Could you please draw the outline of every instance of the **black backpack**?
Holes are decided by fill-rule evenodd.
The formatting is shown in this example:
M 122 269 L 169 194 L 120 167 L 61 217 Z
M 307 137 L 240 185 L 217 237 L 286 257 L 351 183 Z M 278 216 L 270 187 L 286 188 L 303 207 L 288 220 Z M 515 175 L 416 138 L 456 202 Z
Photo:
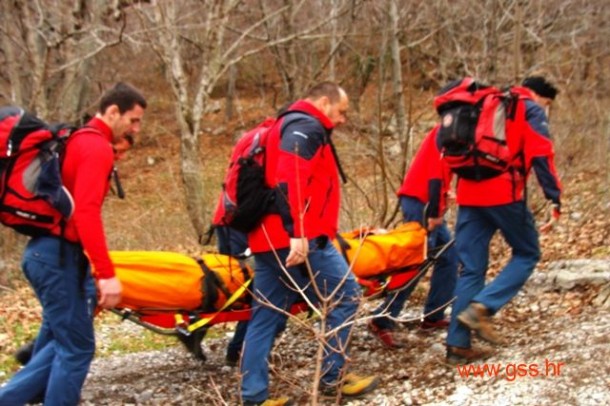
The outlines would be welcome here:
M 507 143 L 507 120 L 514 120 L 518 97 L 509 91 L 504 91 L 492 86 L 488 86 L 475 81 L 471 78 L 466 78 L 451 83 L 440 91 L 433 101 L 440 117 L 440 124 L 437 140 L 443 159 L 457 176 L 467 179 L 478 180 L 488 179 L 499 175 L 512 167 L 515 156 L 509 149 Z
M 247 233 L 256 227 L 264 216 L 270 212 L 274 206 L 276 195 L 275 190 L 267 185 L 265 179 L 265 157 L 268 135 L 277 122 L 277 118 L 268 118 L 253 129 L 248 131 L 242 136 L 233 149 L 229 165 L 226 172 L 223 184 L 222 202 L 220 207 L 222 211 L 221 224 L 242 232 Z

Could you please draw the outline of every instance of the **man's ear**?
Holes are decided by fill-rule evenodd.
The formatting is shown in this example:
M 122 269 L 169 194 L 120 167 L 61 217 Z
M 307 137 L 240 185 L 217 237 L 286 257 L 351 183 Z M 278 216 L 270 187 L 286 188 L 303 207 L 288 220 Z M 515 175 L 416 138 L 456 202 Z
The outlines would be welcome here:
M 104 115 L 108 120 L 112 122 L 116 121 L 119 116 L 121 115 L 120 112 L 118 105 L 114 104 L 109 106 L 108 106 L 104 114 Z
M 331 103 L 329 97 L 325 96 L 322 96 L 319 100 L 319 102 L 320 110 L 327 115 L 329 114 L 331 106 Z

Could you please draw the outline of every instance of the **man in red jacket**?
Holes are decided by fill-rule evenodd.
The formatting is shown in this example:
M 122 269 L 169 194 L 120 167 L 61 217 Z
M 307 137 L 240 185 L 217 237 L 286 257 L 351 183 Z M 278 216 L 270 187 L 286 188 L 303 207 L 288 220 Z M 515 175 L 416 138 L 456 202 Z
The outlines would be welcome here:
M 428 248 L 442 247 L 450 242 L 451 234 L 444 219 L 452 176 L 450 169 L 442 159 L 436 140 L 439 126 L 435 126 L 428 134 L 421 144 L 406 174 L 398 193 L 404 222 L 415 221 L 428 227 Z M 457 277 L 457 259 L 454 247 L 449 246 L 435 264 L 430 283 L 430 289 L 424 309 L 426 316 L 421 325 L 422 329 L 446 328 L 448 324 L 444 316 L 444 309 L 452 299 Z M 414 281 L 410 286 L 394 295 L 389 295 L 373 313 L 381 315 L 371 320 L 368 327 L 372 334 L 382 342 L 386 347 L 394 349 L 403 347 L 402 343 L 395 339 L 393 332 L 396 323 L 391 319 L 398 317 L 418 281 Z
M 325 322 L 328 336 L 324 338 L 325 354 L 322 367 L 321 386 L 324 393 L 335 393 L 339 387 L 348 347 L 348 337 L 360 297 L 360 288 L 344 259 L 329 241 L 336 237 L 340 200 L 339 167 L 330 136 L 334 127 L 345 122 L 349 99 L 344 90 L 334 83 L 324 82 L 310 89 L 305 98 L 294 103 L 288 108 L 290 112 L 282 117 L 270 131 L 267 143 L 265 173 L 267 184 L 277 189 L 277 214 L 267 214 L 259 226 L 249 233 L 249 246 L 255 257 L 255 272 L 253 286 L 255 301 L 244 344 L 241 369 L 242 375 L 242 397 L 245 405 L 293 405 L 289 398 L 269 399 L 269 355 L 276 333 L 283 325 L 287 316 L 277 309 L 287 310 L 300 296 L 299 290 L 306 293 L 313 302 L 320 302 L 316 290 L 326 299 L 332 294 L 330 307 Z M 341 392 L 345 396 L 362 394 L 374 389 L 378 380 L 374 377 L 361 378 L 353 374 L 346 374 Z
M 127 84 L 119 83 L 102 96 L 98 113 L 87 125 L 73 134 L 67 143 L 62 168 L 62 180 L 74 202 L 74 212 L 62 231 L 59 226 L 50 236 L 34 237 L 27 243 L 23 258 L 23 270 L 43 307 L 43 319 L 31 359 L 0 391 L 0 405 L 22 405 L 43 396 L 45 405 L 77 405 L 80 399 L 80 393 L 95 351 L 93 320 L 95 307 L 112 308 L 120 301 L 122 289 L 109 256 L 102 220 L 101 210 L 114 166 L 115 154 L 112 144 L 121 144 L 124 153 L 123 137 L 139 132 L 146 102 L 139 92 Z M 95 268 L 98 296 L 90 264 Z
M 481 352 L 471 348 L 471 331 L 475 331 L 482 339 L 492 343 L 501 341 L 492 327 L 490 318 L 515 296 L 529 277 L 540 258 L 539 240 L 533 216 L 526 204 L 524 190 L 529 172 L 533 169 L 547 199 L 552 202 L 552 213 L 555 218 L 559 218 L 561 189 L 554 165 L 554 153 L 545 110 L 556 97 L 557 89 L 542 76 L 525 78 L 521 87 L 516 87 L 511 90 L 519 96 L 515 120 L 507 120 L 507 142 L 509 149 L 519 161 L 513 169 L 491 179 L 477 181 L 459 178 L 457 186 L 457 202 L 459 206 L 456 228 L 456 249 L 462 268 L 455 290 L 456 300 L 454 304 L 447 339 L 447 361 L 453 364 L 465 364 L 483 356 Z M 512 255 L 508 263 L 494 279 L 486 285 L 485 277 L 488 266 L 490 241 L 498 229 L 511 249 Z

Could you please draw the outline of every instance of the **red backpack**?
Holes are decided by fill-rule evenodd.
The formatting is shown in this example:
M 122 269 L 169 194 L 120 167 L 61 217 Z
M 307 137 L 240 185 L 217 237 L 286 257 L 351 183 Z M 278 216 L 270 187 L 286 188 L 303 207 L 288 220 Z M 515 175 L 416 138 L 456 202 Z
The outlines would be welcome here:
M 61 182 L 60 161 L 67 139 L 74 129 L 64 124 L 50 125 L 19 108 L 11 106 L 0 108 L 0 222 L 25 235 L 34 236 L 46 235 L 58 225 L 63 226 L 74 210 L 74 203 L 70 194 Z
M 265 153 L 268 135 L 279 118 L 268 118 L 253 129 L 246 132 L 237 143 L 232 152 L 229 165 L 223 183 L 223 192 L 219 206 L 220 214 L 215 217 L 220 217 L 219 225 L 224 225 L 243 232 L 248 232 L 258 225 L 263 216 L 271 211 L 275 200 L 275 190 L 267 186 L 265 179 Z
M 437 140 L 443 159 L 458 176 L 466 179 L 479 180 L 492 178 L 510 169 L 515 158 L 507 146 L 506 120 L 514 120 L 518 97 L 507 91 L 502 91 L 496 87 L 483 85 L 471 78 L 465 78 L 446 85 L 434 99 L 434 105 L 440 116 L 440 124 Z

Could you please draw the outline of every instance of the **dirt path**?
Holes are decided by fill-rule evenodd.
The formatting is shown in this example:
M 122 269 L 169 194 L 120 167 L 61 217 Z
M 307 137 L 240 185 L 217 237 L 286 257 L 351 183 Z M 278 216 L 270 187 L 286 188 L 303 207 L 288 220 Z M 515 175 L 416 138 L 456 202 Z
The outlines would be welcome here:
M 344 401 L 347 405 L 558 405 L 595 405 L 610 404 L 610 311 L 597 309 L 589 305 L 592 290 L 583 290 L 564 293 L 546 292 L 528 285 L 497 317 L 500 331 L 511 345 L 495 349 L 495 353 L 486 363 L 488 370 L 480 370 L 479 376 L 463 376 L 465 371 L 443 365 L 445 332 L 423 333 L 413 326 L 400 328 L 399 337 L 410 344 L 405 350 L 389 351 L 381 348 L 361 324 L 356 327 L 352 353 L 356 370 L 378 374 L 383 382 L 377 391 L 360 400 Z M 239 379 L 237 369 L 224 366 L 224 350 L 228 337 L 204 340 L 208 361 L 203 364 L 194 360 L 179 346 L 160 352 L 140 353 L 95 360 L 84 389 L 82 402 L 87 405 L 234 405 L 238 404 Z M 276 371 L 272 378 L 273 395 L 289 395 L 299 400 L 298 404 L 308 404 L 307 388 L 311 385 L 313 367 L 311 363 L 316 349 L 308 335 L 291 324 L 274 351 L 273 363 Z M 139 327 L 125 325 L 126 334 L 137 334 Z M 334 404 L 331 400 L 321 404 Z

